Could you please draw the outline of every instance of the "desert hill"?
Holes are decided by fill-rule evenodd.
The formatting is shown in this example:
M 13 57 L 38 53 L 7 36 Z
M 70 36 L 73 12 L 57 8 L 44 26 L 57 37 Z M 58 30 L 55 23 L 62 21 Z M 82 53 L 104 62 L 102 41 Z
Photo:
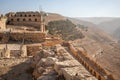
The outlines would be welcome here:
M 119 40 L 120 40 L 120 27 L 119 27 L 113 32 L 113 36 Z
M 49 15 L 46 17 L 46 21 L 47 23 L 51 21 L 63 20 L 67 20 L 65 19 L 67 18 L 59 14 L 55 13 L 46 13 Z
M 103 30 L 97 27 L 97 25 L 87 21 L 83 21 L 75 18 L 67 18 L 70 20 L 79 27 L 82 26 L 83 24 L 83 26 L 88 28 L 87 33 L 83 33 L 87 35 L 85 36 L 90 36 L 88 37 L 97 41 L 102 41 L 100 40 L 107 41 L 114 41 L 114 39 Z M 80 25 L 81 26 L 79 26 L 79 25 Z
M 118 35 L 117 32 L 115 32 L 119 30 L 118 28 L 120 27 L 120 24 L 119 23 L 120 23 L 120 18 L 117 18 L 117 17 L 89 17 L 89 18 L 84 18 L 85 17 L 75 18 L 79 20 L 87 21 L 90 22 L 96 25 L 96 27 L 100 28 L 100 29 L 104 30 L 107 33 L 111 35 L 115 38 L 119 40 L 120 38 L 118 38 Z M 117 30 L 118 29 L 118 30 Z
M 108 21 L 103 22 L 99 24 L 98 23 L 98 27 L 100 27 L 105 31 L 111 34 L 113 34 L 113 33 L 120 25 L 120 18 L 118 18 Z
M 47 26 L 46 27 L 47 30 L 49 30 L 49 33 L 53 35 L 59 35 L 65 40 L 72 40 L 84 38 L 84 36 L 81 31 L 78 31 L 76 25 L 71 22 L 72 21 L 66 20 L 56 20 L 58 21 L 53 21 L 49 22 Z
M 67 18 L 69 21 L 70 19 L 69 23 L 65 20 L 66 21 L 62 20 L 64 21 L 59 20 L 52 22 L 51 22 L 47 25 L 52 26 L 49 30 L 53 32 L 57 30 L 58 31 L 60 30 L 60 33 L 61 33 L 64 35 L 63 33 L 66 33 L 65 30 L 68 29 L 67 33 L 68 33 L 70 30 L 72 34 L 76 33 L 75 34 L 79 32 L 83 34 L 85 36 L 82 38 L 75 38 L 75 40 L 72 39 L 72 44 L 76 47 L 82 47 L 86 50 L 88 54 L 87 54 L 90 58 L 94 60 L 98 63 L 109 73 L 115 74 L 114 75 L 115 79 L 118 80 L 119 80 L 120 76 L 119 78 L 120 73 L 119 75 L 120 69 L 119 63 L 120 65 L 119 61 L 120 57 L 119 58 L 120 53 L 119 46 L 116 42 L 115 44 L 115 39 L 113 38 L 103 30 L 96 26 L 98 25 L 95 24 L 87 21 L 79 20 L 79 19 L 64 17 Z M 72 25 L 74 24 L 75 25 L 70 28 L 68 27 L 71 26 L 67 24 L 72 24 Z M 76 27 L 76 30 L 73 29 L 73 27 Z M 55 26 L 56 24 L 57 26 L 57 27 Z M 69 35 L 69 34 L 66 35 L 70 36 Z M 50 30 L 53 29 L 55 30 Z M 59 32 L 56 32 L 58 33 L 59 33 Z M 62 27 L 63 26 L 65 27 Z M 64 31 L 61 31 L 62 30 Z
M 111 17 L 76 17 L 76 19 L 77 19 L 90 22 L 97 25 L 98 24 L 102 23 L 103 22 L 104 22 L 110 21 L 117 18 Z

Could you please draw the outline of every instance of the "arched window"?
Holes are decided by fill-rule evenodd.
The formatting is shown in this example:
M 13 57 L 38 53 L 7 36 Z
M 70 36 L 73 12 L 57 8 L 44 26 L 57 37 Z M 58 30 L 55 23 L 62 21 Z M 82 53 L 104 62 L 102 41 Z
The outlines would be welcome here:
M 94 76 L 96 76 L 96 72 L 94 70 Z
M 12 18 L 11 21 L 14 21 Z
M 18 17 L 17 21 L 21 20 L 19 19 Z
M 34 17 L 36 16 L 34 15 L 33 15 Z
M 26 21 L 26 19 L 23 19 L 23 21 Z
M 37 19 L 35 19 L 35 22 L 37 22 Z
M 25 16 L 26 17 L 27 17 L 26 13 Z
M 98 80 L 101 80 L 101 76 L 98 76 Z
M 31 19 L 28 20 L 31 21 Z
M 90 73 L 92 73 L 92 69 L 90 69 Z
M 22 17 L 22 14 L 19 16 Z
M 31 15 L 28 16 L 31 17 Z

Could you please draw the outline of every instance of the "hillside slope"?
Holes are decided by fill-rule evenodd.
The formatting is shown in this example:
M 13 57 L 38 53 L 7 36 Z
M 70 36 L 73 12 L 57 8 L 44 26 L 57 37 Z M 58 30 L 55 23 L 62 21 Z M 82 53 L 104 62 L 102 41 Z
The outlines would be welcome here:
M 113 32 L 113 36 L 118 40 L 120 40 L 120 27 L 119 27 Z
M 81 31 L 77 31 L 76 25 L 71 22 L 72 21 L 66 20 L 61 20 L 57 21 L 53 21 L 49 22 L 47 26 L 46 27 L 47 31 L 48 29 L 50 34 L 55 34 L 53 35 L 57 34 L 62 36 L 61 37 L 65 40 L 72 40 L 84 38 L 84 36 Z
M 87 51 L 87 55 L 92 59 L 94 60 L 104 68 L 108 73 L 113 74 L 116 80 L 119 80 L 120 78 L 120 72 L 119 74 L 120 70 L 120 61 L 119 63 L 120 59 L 120 46 L 116 44 L 118 43 L 113 42 L 116 41 L 109 35 L 102 30 L 97 27 L 98 26 L 90 22 L 80 20 L 72 18 L 65 17 L 70 20 L 61 20 L 53 21 L 48 23 L 47 29 L 50 30 L 49 33 L 54 34 L 62 34 L 63 39 L 68 40 L 74 40 L 70 42 L 76 47 L 82 47 Z M 83 36 L 84 34 L 84 37 L 81 37 L 81 32 Z M 72 39 L 71 37 L 72 35 Z
M 97 25 L 98 24 L 102 23 L 103 22 L 104 22 L 110 21 L 117 18 L 111 17 L 76 17 L 76 19 L 77 19 L 90 22 Z
M 83 26 L 88 28 L 87 32 L 83 33 L 84 35 L 89 37 L 89 38 L 94 40 L 98 42 L 98 41 L 102 42 L 106 41 L 105 42 L 109 41 L 107 42 L 111 42 L 115 40 L 109 35 L 101 29 L 97 27 L 98 26 L 90 22 L 84 21 L 74 18 L 67 18 L 79 27 L 80 24 L 82 26 L 83 24 Z
M 63 16 L 59 14 L 55 13 L 47 13 L 48 15 L 46 18 L 46 23 L 50 22 L 51 21 L 55 21 L 62 20 L 66 20 L 66 17 Z
M 111 35 L 113 37 L 117 39 L 118 39 L 118 34 L 115 34 L 116 30 L 118 32 L 117 30 L 120 26 L 119 22 L 120 24 L 120 18 L 118 17 L 119 18 L 115 17 L 79 17 L 75 18 L 78 19 L 81 23 L 81 20 L 85 22 L 86 20 L 88 24 L 88 22 L 93 24 L 95 25 L 91 25 L 97 27 L 103 30 L 105 31 L 103 32 L 107 32 L 106 33 Z
M 102 28 L 102 29 L 110 34 L 113 34 L 116 29 L 120 26 L 120 18 L 116 18 L 118 19 L 114 19 L 110 21 L 103 22 L 99 24 L 98 23 L 98 27 Z

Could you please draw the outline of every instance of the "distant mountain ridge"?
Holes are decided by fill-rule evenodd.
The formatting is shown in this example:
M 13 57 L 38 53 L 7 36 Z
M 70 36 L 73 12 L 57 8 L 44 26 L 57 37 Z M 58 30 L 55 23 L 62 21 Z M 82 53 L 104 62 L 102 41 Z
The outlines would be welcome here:
M 49 13 L 48 18 L 48 20 L 49 22 L 54 21 L 67 20 L 69 20 L 76 25 L 80 24 L 81 25 L 85 26 L 86 27 L 90 27 L 88 29 L 91 31 L 87 31 L 90 33 L 85 35 L 88 36 L 92 39 L 94 39 L 99 41 L 102 40 L 98 38 L 104 38 L 104 42 L 105 40 L 108 41 L 113 41 L 112 37 L 105 33 L 103 30 L 99 29 L 99 27 L 97 27 L 97 25 L 93 23 L 88 21 L 84 21 L 79 19 L 67 17 L 63 16 L 59 14 L 53 13 Z M 53 17 L 52 18 L 52 16 L 53 16 Z M 94 36 L 94 37 L 93 38 L 93 36 Z
M 118 37 L 119 34 L 118 33 L 120 32 L 119 27 L 120 27 L 120 17 L 86 17 L 84 18 L 84 17 L 79 17 L 75 19 L 78 19 L 79 20 L 87 21 L 92 23 L 95 24 L 97 28 L 97 27 L 103 30 L 107 33 L 113 36 L 113 37 L 119 40 L 120 39 L 120 37 Z M 118 30 L 117 29 L 118 29 Z M 116 32 L 117 31 L 117 32 Z
M 114 19 L 118 19 L 119 18 L 111 17 L 76 17 L 76 19 L 77 19 L 90 22 L 96 24 L 97 25 L 104 22 L 108 22 L 114 20 Z
M 103 22 L 97 25 L 99 27 L 100 27 L 106 31 L 111 34 L 113 34 L 114 31 L 119 27 L 120 27 L 120 18 L 116 18 L 118 19 L 114 19 L 110 21 Z

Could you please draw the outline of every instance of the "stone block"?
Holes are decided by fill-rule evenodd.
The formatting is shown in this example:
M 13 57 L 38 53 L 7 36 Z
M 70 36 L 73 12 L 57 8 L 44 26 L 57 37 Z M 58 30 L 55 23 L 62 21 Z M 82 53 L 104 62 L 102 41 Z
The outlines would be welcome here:
M 80 66 L 81 65 L 78 61 L 74 60 L 67 60 L 65 61 L 59 62 L 55 62 L 54 67 L 55 71 L 59 74 L 61 74 L 61 68 L 70 67 Z
M 61 68 L 61 73 L 63 74 L 66 79 L 67 80 L 98 80 L 92 75 L 81 65 L 81 66 L 74 67 L 66 68 Z
M 56 58 L 51 57 L 47 57 L 46 62 L 45 62 L 47 66 L 54 65 L 56 61 L 57 63 L 58 61 L 58 59 Z

